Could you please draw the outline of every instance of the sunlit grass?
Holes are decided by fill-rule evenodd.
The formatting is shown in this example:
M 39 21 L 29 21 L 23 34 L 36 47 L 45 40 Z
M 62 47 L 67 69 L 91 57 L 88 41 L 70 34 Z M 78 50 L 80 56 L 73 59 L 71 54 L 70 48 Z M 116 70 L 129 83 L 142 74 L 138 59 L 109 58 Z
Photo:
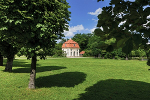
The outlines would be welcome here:
M 13 69 L 13 73 L 4 72 L 4 66 L 0 66 L 0 100 L 20 100 L 24 99 L 33 100 L 71 100 L 75 99 L 84 100 L 150 100 L 150 75 L 149 66 L 146 65 L 146 61 L 131 60 L 127 61 L 123 60 L 98 59 L 90 58 L 64 58 L 62 59 L 55 59 L 39 60 L 37 63 L 36 86 L 36 90 L 28 90 L 28 86 L 30 71 L 30 60 L 18 59 L 14 60 Z

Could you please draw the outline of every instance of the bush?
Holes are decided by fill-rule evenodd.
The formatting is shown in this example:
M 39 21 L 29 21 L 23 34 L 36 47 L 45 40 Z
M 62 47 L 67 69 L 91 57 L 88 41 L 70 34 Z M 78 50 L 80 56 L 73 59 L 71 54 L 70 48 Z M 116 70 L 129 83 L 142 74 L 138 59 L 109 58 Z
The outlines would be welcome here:
M 107 59 L 107 55 L 104 55 L 104 59 Z
M 83 57 L 90 57 L 92 55 L 92 51 L 90 50 L 85 50 L 85 54 L 84 52 Z
M 115 59 L 119 59 L 118 60 L 122 58 L 118 56 L 115 56 Z

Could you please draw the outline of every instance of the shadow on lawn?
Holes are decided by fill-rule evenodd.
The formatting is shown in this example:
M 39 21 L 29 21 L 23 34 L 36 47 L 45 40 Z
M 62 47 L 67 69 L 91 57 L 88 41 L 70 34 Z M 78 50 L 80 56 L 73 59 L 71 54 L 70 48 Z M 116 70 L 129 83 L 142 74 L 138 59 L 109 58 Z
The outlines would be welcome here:
M 65 69 L 67 67 L 57 66 L 40 66 L 42 67 L 37 67 L 36 70 L 37 74 L 39 72 L 43 72 L 47 71 L 56 70 Z M 23 67 L 25 68 L 21 68 L 13 69 L 12 72 L 15 73 L 30 73 L 30 69 L 32 68 L 28 67 Z M 29 66 L 31 66 L 30 64 Z
M 85 74 L 81 72 L 66 72 L 64 73 L 53 75 L 42 77 L 36 79 L 36 86 L 41 88 L 42 87 L 51 87 L 55 86 L 60 87 L 74 87 L 74 86 L 84 82 L 86 78 L 86 74 Z
M 18 67 L 31 67 L 31 62 L 23 61 L 22 61 L 18 59 L 14 59 L 13 62 L 13 68 Z M 3 65 L 5 68 L 7 60 L 7 59 L 4 59 Z M 39 66 L 39 64 L 36 65 Z
M 73 99 L 76 100 L 150 100 L 150 84 L 148 83 L 137 81 L 126 80 L 118 79 L 110 79 L 108 80 L 100 81 L 92 86 L 86 89 L 86 93 L 80 94 L 79 98 L 77 99 Z
M 12 72 L 17 73 L 30 73 L 31 64 L 30 63 L 25 61 L 21 61 L 17 59 L 14 59 L 13 61 Z M 5 73 L 5 68 L 7 59 L 4 59 L 4 65 L 3 63 L 4 70 L 3 70 Z M 16 67 L 22 67 L 17 69 L 16 68 Z M 39 64 L 36 65 L 39 66 Z M 20 70 L 20 71 L 17 70 L 21 69 Z M 29 70 L 28 71 L 28 69 L 29 69 Z
M 14 59 L 13 63 L 13 67 L 31 67 L 31 62 L 23 61 L 22 61 L 18 59 Z M 38 63 L 37 66 L 39 65 Z
M 30 73 L 31 67 L 31 63 L 25 61 L 17 60 L 19 59 L 14 59 L 12 71 L 14 73 Z M 47 71 L 56 70 L 64 69 L 67 67 L 57 66 L 44 66 L 38 67 L 40 66 L 37 61 L 36 67 L 37 66 L 36 70 L 37 74 L 39 72 L 43 72 Z M 17 69 L 14 67 L 20 67 L 22 68 L 17 68 Z

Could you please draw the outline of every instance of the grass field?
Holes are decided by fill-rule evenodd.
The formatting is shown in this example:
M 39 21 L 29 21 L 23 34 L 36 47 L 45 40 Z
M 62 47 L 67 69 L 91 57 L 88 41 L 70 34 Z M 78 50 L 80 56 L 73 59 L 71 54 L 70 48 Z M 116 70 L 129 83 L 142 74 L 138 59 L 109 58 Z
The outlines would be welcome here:
M 88 58 L 65 58 L 61 59 L 55 59 L 39 60 L 37 63 L 36 86 L 36 90 L 29 90 L 28 87 L 29 78 L 30 70 L 30 60 L 18 59 L 14 60 L 13 69 L 13 73 L 4 72 L 4 66 L 0 66 L 0 100 L 150 100 L 150 71 L 147 71 L 150 67 L 146 65 L 146 61 L 130 60 L 128 61 L 122 60 L 100 59 Z

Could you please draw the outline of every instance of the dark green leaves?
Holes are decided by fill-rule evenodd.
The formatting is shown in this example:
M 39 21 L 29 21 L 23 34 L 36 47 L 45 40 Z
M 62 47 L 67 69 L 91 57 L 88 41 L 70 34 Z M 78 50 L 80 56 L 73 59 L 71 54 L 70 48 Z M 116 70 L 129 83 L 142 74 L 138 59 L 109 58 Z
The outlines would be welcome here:
M 38 51 L 42 49 L 44 52 L 46 49 L 50 49 L 54 47 L 56 42 L 55 40 L 60 38 L 65 35 L 61 34 L 66 30 L 68 29 L 68 22 L 70 19 L 70 13 L 68 10 L 69 6 L 70 7 L 66 1 L 67 0 L 2 0 L 4 1 L 0 1 L 0 30 L 3 34 L 1 34 L 3 37 L 4 33 L 6 38 L 14 37 L 15 36 L 16 37 L 11 40 L 21 47 L 27 48 L 27 50 L 25 50 L 27 56 L 29 57 L 34 56 L 33 55 L 35 51 L 38 56 L 38 54 L 43 57 Z M 44 55 L 44 57 L 46 53 L 45 51 Z M 39 47 L 41 48 L 36 48 Z
M 114 49 L 115 48 L 111 45 L 109 45 L 106 50 L 108 52 L 112 52 Z
M 122 38 L 124 39 L 120 39 L 117 43 L 117 47 L 119 48 L 124 46 L 126 41 L 130 38 Z
M 134 34 L 133 36 L 133 40 L 136 46 L 140 46 L 138 45 L 142 42 L 142 38 L 141 34 Z
M 125 45 L 122 49 L 123 52 L 127 54 L 129 54 L 133 49 L 133 44 L 132 39 L 128 39 L 125 43 Z

